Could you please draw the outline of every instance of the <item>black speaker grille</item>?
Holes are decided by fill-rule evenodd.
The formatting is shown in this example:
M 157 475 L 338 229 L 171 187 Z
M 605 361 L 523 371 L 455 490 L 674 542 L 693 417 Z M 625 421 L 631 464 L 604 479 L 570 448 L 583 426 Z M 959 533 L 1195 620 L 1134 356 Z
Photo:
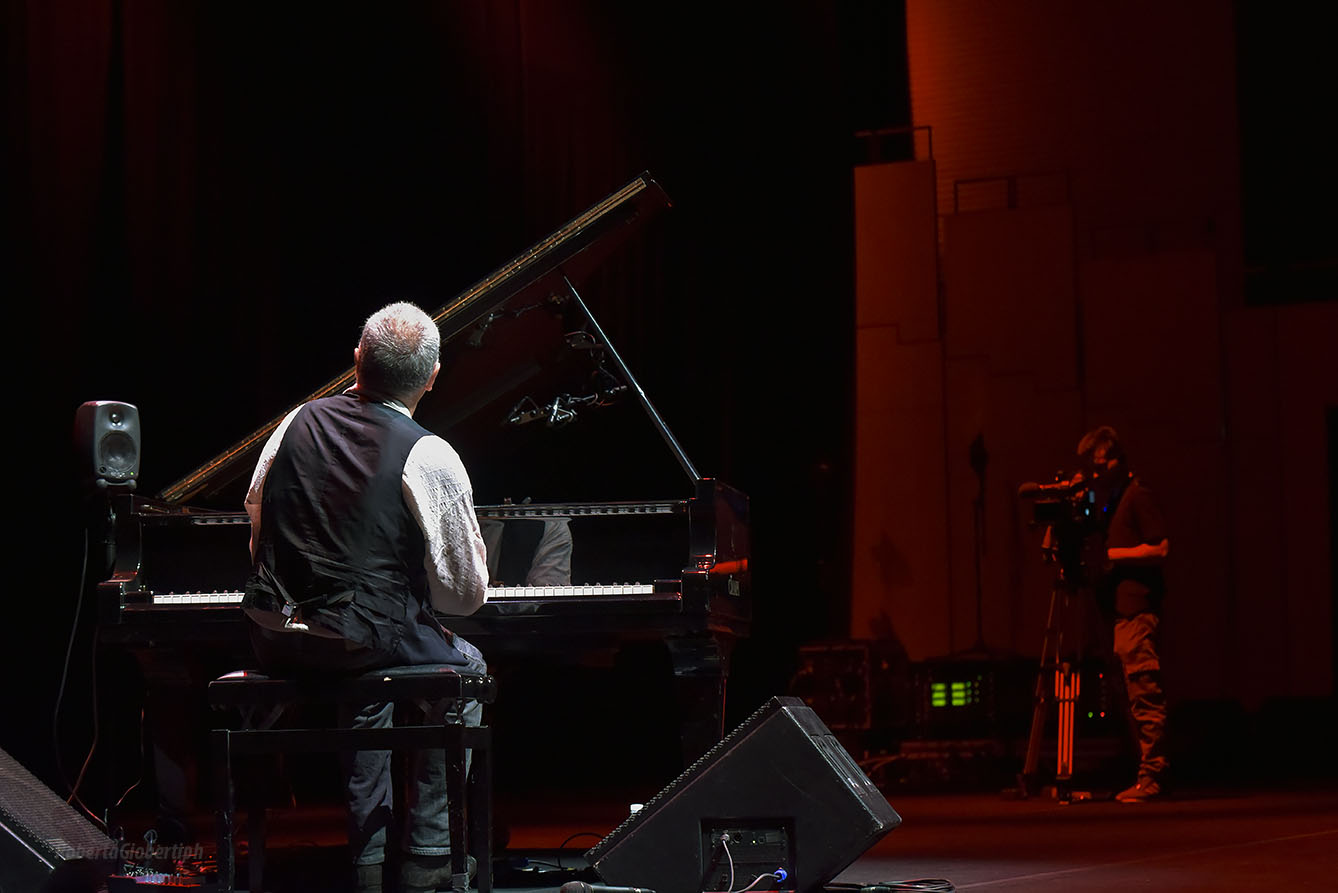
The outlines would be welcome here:
M 54 868 L 63 862 L 81 859 L 111 867 L 118 854 L 116 841 L 104 834 L 53 792 L 4 751 L 0 749 L 0 824 L 18 838 L 50 867 Z
M 608 848 L 630 833 L 649 816 L 653 814 L 661 803 L 670 799 L 720 757 L 765 720 L 788 705 L 803 706 L 803 702 L 795 697 L 772 697 L 729 734 L 699 758 L 673 781 L 643 805 L 642 809 L 632 814 L 600 842 L 586 852 L 585 857 L 590 864 L 597 862 Z
M 99 473 L 106 477 L 114 479 L 125 479 L 133 476 L 138 464 L 138 449 L 134 438 L 123 431 L 110 431 L 100 439 L 98 454 Z
M 789 873 L 784 889 L 814 893 L 900 822 L 900 817 L 812 710 L 796 698 L 772 698 L 729 735 L 586 853 L 586 858 L 608 884 L 656 889 L 662 893 L 697 893 L 715 872 L 715 835 L 726 830 L 749 851 L 748 863 L 779 858 L 757 841 L 779 834 L 786 840 L 785 853 L 793 855 L 793 865 L 777 864 Z M 754 864 L 759 873 L 769 870 Z

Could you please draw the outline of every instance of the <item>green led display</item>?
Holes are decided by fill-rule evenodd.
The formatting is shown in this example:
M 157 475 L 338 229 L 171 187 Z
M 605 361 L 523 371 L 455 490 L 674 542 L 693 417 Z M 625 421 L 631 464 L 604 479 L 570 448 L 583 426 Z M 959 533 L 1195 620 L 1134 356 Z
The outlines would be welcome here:
M 981 703 L 980 686 L 980 680 L 968 680 L 970 681 L 936 682 L 930 682 L 930 706 L 935 708 L 952 707 L 965 707 Z

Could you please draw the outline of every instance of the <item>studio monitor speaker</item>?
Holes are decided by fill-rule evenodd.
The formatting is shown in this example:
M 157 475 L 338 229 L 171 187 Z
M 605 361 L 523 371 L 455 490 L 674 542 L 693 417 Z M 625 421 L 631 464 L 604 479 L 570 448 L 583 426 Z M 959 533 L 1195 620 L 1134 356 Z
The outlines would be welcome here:
M 796 697 L 774 697 L 638 811 L 586 853 L 587 860 L 609 885 L 649 888 L 657 893 L 694 893 L 740 889 L 766 873 L 776 873 L 759 888 L 805 892 L 819 889 L 902 821 L 899 816 L 818 717 Z
M 0 749 L 0 893 L 32 893 L 36 891 L 83 891 L 94 893 L 116 867 L 119 854 L 117 842 L 103 833 L 37 779 L 7 753 Z
M 99 487 L 117 486 L 133 488 L 138 477 L 140 465 L 140 426 L 137 406 L 115 401 L 91 401 L 83 404 L 77 409 L 74 436 L 77 459 L 83 467 L 85 480 Z

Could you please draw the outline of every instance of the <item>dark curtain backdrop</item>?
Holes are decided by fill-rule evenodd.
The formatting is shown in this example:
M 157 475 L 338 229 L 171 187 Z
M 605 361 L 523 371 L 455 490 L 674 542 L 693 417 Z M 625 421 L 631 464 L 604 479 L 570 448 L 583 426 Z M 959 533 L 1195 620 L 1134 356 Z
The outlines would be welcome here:
M 80 4 L 10 1 L 6 6 L 7 265 L 17 357 L 10 384 L 22 399 L 11 553 L 19 570 L 4 646 L 19 667 L 5 682 L 34 721 L 25 729 L 6 724 L 1 743 L 50 774 L 49 720 L 80 583 L 82 504 L 67 446 L 75 406 L 93 398 L 137 403 L 144 428 L 143 489 L 152 494 L 349 366 L 361 319 L 388 299 L 409 298 L 431 310 L 643 169 L 665 185 L 675 207 L 634 239 L 588 282 L 585 297 L 702 473 L 727 479 L 753 496 L 757 634 L 738 654 L 734 712 L 784 688 L 796 644 L 843 629 L 846 607 L 852 329 L 851 131 L 909 122 L 901 4 L 801 2 L 759 5 L 586 2 L 482 2 L 307 6 L 142 0 Z M 77 638 L 66 698 L 65 763 L 78 762 L 88 738 L 89 631 Z M 666 454 L 627 462 L 672 469 Z

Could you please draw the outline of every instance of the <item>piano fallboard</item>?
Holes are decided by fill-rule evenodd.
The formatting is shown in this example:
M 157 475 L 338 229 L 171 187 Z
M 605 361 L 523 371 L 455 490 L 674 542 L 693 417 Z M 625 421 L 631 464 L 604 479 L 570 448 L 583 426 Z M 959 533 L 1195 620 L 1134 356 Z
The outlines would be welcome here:
M 476 508 L 481 522 L 568 518 L 574 543 L 571 586 L 492 586 L 488 602 L 471 618 L 443 618 L 446 625 L 468 637 L 467 629 L 496 640 L 545 630 L 544 624 L 568 631 L 609 631 L 635 617 L 665 622 L 664 636 L 694 632 L 744 636 L 751 613 L 745 497 L 718 481 L 703 478 L 693 499 L 482 506 Z M 177 623 L 183 636 L 193 636 L 194 626 L 241 622 L 240 600 L 249 572 L 249 520 L 246 514 L 175 507 L 129 495 L 121 500 L 116 513 L 118 553 L 113 576 L 99 585 L 99 612 L 106 632 L 124 626 L 151 628 L 150 638 L 160 642 L 167 628 Z M 136 636 L 127 630 L 116 637 L 128 642 Z

